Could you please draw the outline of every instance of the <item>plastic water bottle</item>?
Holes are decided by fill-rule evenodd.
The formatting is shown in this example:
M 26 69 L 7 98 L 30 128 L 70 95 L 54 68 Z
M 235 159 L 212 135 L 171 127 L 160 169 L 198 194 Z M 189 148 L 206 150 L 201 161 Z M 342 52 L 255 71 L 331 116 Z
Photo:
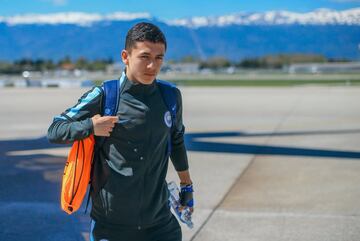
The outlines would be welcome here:
M 171 207 L 180 220 L 180 221 L 184 223 L 191 229 L 193 228 L 193 223 L 191 219 L 191 212 L 189 207 L 184 208 L 182 211 L 179 211 L 179 207 L 181 206 L 179 199 L 179 189 L 176 183 L 172 181 L 168 183 L 168 189 L 170 193 L 169 199 Z

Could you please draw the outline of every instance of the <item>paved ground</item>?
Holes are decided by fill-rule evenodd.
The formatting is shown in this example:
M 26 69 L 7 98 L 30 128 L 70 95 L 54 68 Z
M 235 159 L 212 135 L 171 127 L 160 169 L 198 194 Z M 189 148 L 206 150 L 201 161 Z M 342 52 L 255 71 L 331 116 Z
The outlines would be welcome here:
M 229 240 L 234 241 L 301 241 L 305 240 L 324 241 L 360 241 L 360 87 L 330 87 L 304 86 L 284 88 L 183 88 L 184 112 L 192 177 L 195 183 L 196 209 L 194 216 L 195 228 L 190 230 L 183 226 L 184 240 L 205 241 Z M 88 240 L 88 217 L 80 212 L 73 216 L 68 216 L 59 210 L 58 197 L 66 147 L 49 145 L 44 137 L 52 117 L 74 103 L 84 90 L 80 89 L 0 89 L 0 106 L 3 111 L 0 121 L 0 240 L 34 241 L 39 240 Z M 168 180 L 178 180 L 171 166 Z

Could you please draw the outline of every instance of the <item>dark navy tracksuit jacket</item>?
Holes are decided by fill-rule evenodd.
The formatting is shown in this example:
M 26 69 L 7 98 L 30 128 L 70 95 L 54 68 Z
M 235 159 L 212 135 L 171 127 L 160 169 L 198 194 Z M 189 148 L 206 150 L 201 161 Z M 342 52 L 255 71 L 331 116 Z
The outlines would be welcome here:
M 92 194 L 92 204 L 91 217 L 98 222 L 108 226 L 134 227 L 139 229 L 153 226 L 169 220 L 171 215 L 168 203 L 168 193 L 166 179 L 168 164 L 168 136 L 171 135 L 171 159 L 176 171 L 183 171 L 188 169 L 188 163 L 184 141 L 184 127 L 182 121 L 182 104 L 180 91 L 176 88 L 177 108 L 176 120 L 171 120 L 170 114 L 167 109 L 156 81 L 149 85 L 145 85 L 132 82 L 125 75 L 125 80 L 120 88 L 119 108 L 117 114 L 119 121 L 115 126 L 110 137 L 105 139 L 102 145 L 97 148 L 94 160 L 96 164 L 93 181 L 93 185 L 98 187 Z M 101 87 L 95 87 L 80 98 L 77 104 L 56 117 L 48 130 L 48 139 L 54 143 L 66 143 L 85 138 L 93 132 L 91 117 L 102 113 L 103 91 Z M 176 121 L 175 130 L 170 128 L 172 121 Z

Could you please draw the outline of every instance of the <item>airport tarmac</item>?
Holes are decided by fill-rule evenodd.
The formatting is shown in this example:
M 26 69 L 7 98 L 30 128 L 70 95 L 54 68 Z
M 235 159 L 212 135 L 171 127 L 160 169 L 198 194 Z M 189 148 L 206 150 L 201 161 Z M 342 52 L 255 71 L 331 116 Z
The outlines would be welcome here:
M 194 229 L 190 230 L 183 224 L 183 241 L 243 241 L 360 241 L 360 87 L 342 86 L 296 86 L 276 88 L 228 87 L 215 88 L 183 87 L 184 122 L 186 127 L 186 141 L 195 193 Z M 59 203 L 60 180 L 68 147 L 49 144 L 44 136 L 53 117 L 64 111 L 66 107 L 73 106 L 86 89 L 0 88 L 0 107 L 4 110 L 0 118 L 0 241 L 88 240 L 89 217 L 82 212 L 69 216 L 60 210 Z M 167 180 L 178 180 L 171 164 Z

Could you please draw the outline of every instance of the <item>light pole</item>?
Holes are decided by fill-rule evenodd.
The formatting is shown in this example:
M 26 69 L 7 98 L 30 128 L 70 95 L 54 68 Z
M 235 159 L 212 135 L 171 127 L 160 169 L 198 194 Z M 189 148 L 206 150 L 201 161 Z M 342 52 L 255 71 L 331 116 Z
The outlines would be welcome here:
M 26 86 L 27 87 L 31 86 L 30 85 L 30 79 L 31 75 L 29 71 L 23 71 L 22 75 L 25 80 Z

